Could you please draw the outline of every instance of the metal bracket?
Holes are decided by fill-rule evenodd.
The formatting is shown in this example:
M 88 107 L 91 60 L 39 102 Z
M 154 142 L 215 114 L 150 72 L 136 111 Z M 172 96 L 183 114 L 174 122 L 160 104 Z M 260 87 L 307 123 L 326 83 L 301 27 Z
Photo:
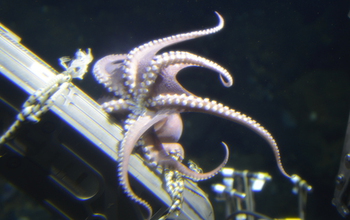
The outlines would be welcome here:
M 334 197 L 332 201 L 332 203 L 337 209 L 340 214 L 348 219 L 350 219 L 349 215 L 350 211 L 349 212 L 350 202 L 350 147 L 350 116 L 349 118 L 348 125 L 347 127 L 345 139 L 341 156 L 340 165 L 337 177 L 336 178 L 336 184 L 335 188 Z

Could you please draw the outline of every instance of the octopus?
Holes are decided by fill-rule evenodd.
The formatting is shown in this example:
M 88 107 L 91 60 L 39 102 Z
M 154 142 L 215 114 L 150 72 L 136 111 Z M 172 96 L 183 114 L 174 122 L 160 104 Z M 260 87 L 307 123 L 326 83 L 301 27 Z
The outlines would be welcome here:
M 221 82 L 226 88 L 233 85 L 233 78 L 226 69 L 214 62 L 200 56 L 184 51 L 171 51 L 158 54 L 160 50 L 171 45 L 216 33 L 224 28 L 224 19 L 219 13 L 215 12 L 219 21 L 216 26 L 207 29 L 178 34 L 145 43 L 133 49 L 127 54 L 114 54 L 106 56 L 96 62 L 93 68 L 93 72 L 97 81 L 102 84 L 114 97 L 100 105 L 105 112 L 116 114 L 123 119 L 124 137 L 117 147 L 118 157 L 118 171 L 119 183 L 128 197 L 145 208 L 149 220 L 152 216 L 152 208 L 149 203 L 135 194 L 130 185 L 128 177 L 128 167 L 130 156 L 135 150 L 136 146 L 141 145 L 145 152 L 145 160 L 167 169 L 186 178 L 196 181 L 208 179 L 218 173 L 228 160 L 229 154 L 228 146 L 223 143 L 226 154 L 221 164 L 209 172 L 199 172 L 184 165 L 181 160 L 184 155 L 184 148 L 179 142 L 183 129 L 183 124 L 180 113 L 187 112 L 200 112 L 217 116 L 240 124 L 249 128 L 266 140 L 273 150 L 279 169 L 284 176 L 292 178 L 283 168 L 278 147 L 272 135 L 262 126 L 250 117 L 213 100 L 199 97 L 185 89 L 176 79 L 177 74 L 184 68 L 195 66 L 210 69 L 218 74 Z

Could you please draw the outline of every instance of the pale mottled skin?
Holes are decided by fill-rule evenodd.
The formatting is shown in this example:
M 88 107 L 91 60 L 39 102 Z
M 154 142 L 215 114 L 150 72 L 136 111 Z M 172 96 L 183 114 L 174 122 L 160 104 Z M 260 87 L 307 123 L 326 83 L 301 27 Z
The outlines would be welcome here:
M 143 206 L 148 210 L 148 220 L 152 215 L 152 208 L 147 202 L 136 195 L 130 187 L 128 176 L 128 169 L 129 159 L 139 139 L 143 136 L 144 144 L 148 150 L 150 159 L 160 165 L 170 167 L 180 172 L 184 176 L 196 180 L 203 180 L 214 176 L 226 163 L 228 159 L 228 146 L 224 144 L 226 154 L 222 163 L 212 171 L 205 173 L 197 173 L 187 167 L 169 155 L 171 150 L 183 151 L 179 155 L 184 156 L 183 147 L 177 142 L 181 136 L 182 128 L 181 112 L 201 112 L 215 115 L 241 124 L 250 128 L 265 139 L 273 149 L 279 169 L 285 176 L 290 177 L 284 170 L 280 158 L 279 151 L 274 139 L 267 130 L 249 117 L 234 110 L 212 101 L 198 97 L 183 88 L 176 79 L 177 73 L 184 68 L 192 66 L 199 66 L 207 68 L 219 73 L 220 79 L 224 86 L 229 87 L 233 84 L 233 79 L 226 69 L 211 61 L 199 56 L 184 51 L 173 51 L 157 55 L 157 52 L 165 47 L 188 40 L 215 33 L 222 29 L 224 25 L 224 19 L 217 13 L 219 24 L 213 28 L 176 35 L 152 41 L 135 48 L 127 54 L 109 55 L 99 60 L 94 67 L 94 74 L 97 80 L 115 95 L 114 99 L 103 104 L 102 108 L 108 112 L 115 113 L 128 113 L 124 123 L 124 138 L 118 147 L 118 172 L 121 186 L 130 198 Z

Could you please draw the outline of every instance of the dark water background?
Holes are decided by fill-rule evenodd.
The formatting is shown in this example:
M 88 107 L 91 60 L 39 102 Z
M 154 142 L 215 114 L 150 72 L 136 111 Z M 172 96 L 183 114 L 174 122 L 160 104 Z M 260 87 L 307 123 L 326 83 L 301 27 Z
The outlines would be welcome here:
M 215 74 L 198 68 L 190 68 L 180 75 L 180 81 L 191 91 L 200 96 L 217 100 L 252 117 L 262 124 L 273 134 L 279 145 L 284 165 L 288 173 L 297 173 L 315 188 L 308 198 L 306 219 L 342 219 L 331 204 L 344 136 L 349 113 L 350 81 L 350 20 L 347 16 L 350 4 L 348 1 L 316 0 L 312 1 L 298 0 L 290 1 L 254 0 L 206 1 L 202 0 L 174 1 L 85 1 L 41 1 L 1 0 L 0 5 L 0 22 L 22 38 L 22 43 L 55 68 L 61 70 L 57 59 L 62 56 L 73 55 L 77 48 L 92 48 L 95 59 L 114 53 L 126 53 L 134 47 L 151 40 L 178 33 L 201 29 L 215 25 L 218 21 L 213 11 L 218 11 L 225 19 L 225 28 L 217 34 L 183 43 L 167 48 L 192 52 L 218 62 L 234 75 L 235 83 L 232 88 L 223 88 Z M 256 195 L 256 206 L 258 212 L 277 218 L 297 216 L 297 197 L 291 193 L 292 184 L 278 172 L 272 152 L 264 141 L 251 131 L 239 125 L 213 117 L 190 113 L 184 115 L 185 129 L 181 142 L 186 149 L 186 157 L 195 160 L 205 171 L 213 168 L 223 157 L 220 142 L 225 141 L 231 148 L 231 154 L 228 166 L 253 171 L 269 172 L 273 177 L 264 190 Z M 94 98 L 100 97 L 102 89 L 90 74 L 81 82 L 75 83 Z M 219 220 L 224 208 L 223 203 L 216 203 L 211 194 L 210 197 Z M 210 185 L 221 180 L 216 177 L 199 185 L 210 194 Z M 47 214 L 35 215 L 29 219 L 47 219 Z

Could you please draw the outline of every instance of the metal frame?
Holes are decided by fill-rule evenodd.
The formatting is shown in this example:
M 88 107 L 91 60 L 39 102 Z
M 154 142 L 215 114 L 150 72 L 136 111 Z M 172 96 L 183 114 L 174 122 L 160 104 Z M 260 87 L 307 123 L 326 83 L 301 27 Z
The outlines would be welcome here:
M 99 108 L 98 104 L 72 83 L 56 100 L 50 111 L 44 115 L 41 121 L 36 124 L 26 124 L 13 139 L 0 148 L 0 173 L 13 183 L 42 202 L 46 206 L 68 219 L 122 219 L 125 214 L 131 219 L 141 218 L 140 211 L 137 206 L 126 197 L 118 186 L 116 167 L 117 154 L 116 147 L 123 136 L 121 127 Z M 45 85 L 59 73 L 18 42 L 21 39 L 0 23 L 0 99 L 2 130 L 10 123 L 9 119 L 15 116 L 20 110 L 21 102 L 17 97 L 26 97 Z M 163 188 L 161 179 L 145 165 L 142 159 L 137 156 L 133 155 L 130 160 L 129 170 L 132 186 L 135 191 L 150 202 L 155 212 L 153 219 L 160 217 L 171 203 L 170 197 Z M 214 219 L 213 209 L 204 192 L 192 181 L 185 180 L 184 202 L 181 214 L 177 219 Z

